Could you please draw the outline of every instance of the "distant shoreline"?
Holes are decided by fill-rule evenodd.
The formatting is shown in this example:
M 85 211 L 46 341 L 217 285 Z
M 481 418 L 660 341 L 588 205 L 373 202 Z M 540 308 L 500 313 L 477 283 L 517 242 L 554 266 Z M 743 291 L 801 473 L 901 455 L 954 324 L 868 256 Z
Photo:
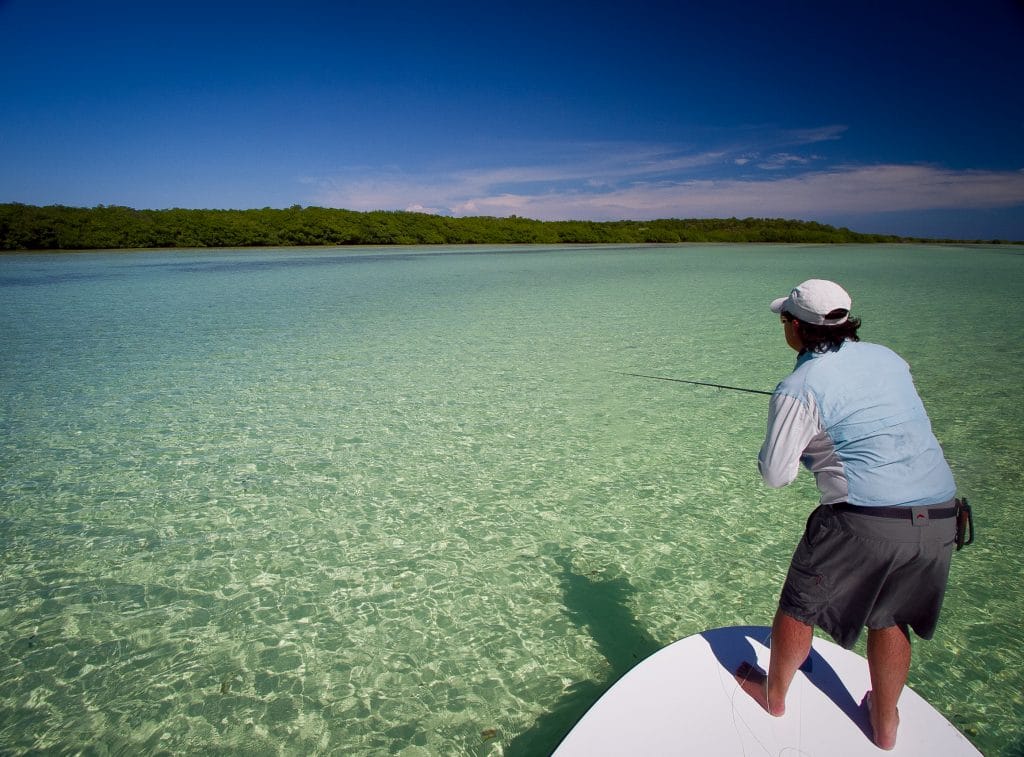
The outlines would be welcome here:
M 809 221 L 758 218 L 690 219 L 663 219 L 647 221 L 541 221 L 513 216 L 503 218 L 482 216 L 450 217 L 403 211 L 361 211 L 297 206 L 286 209 L 218 210 L 196 209 L 140 210 L 119 206 L 80 208 L 56 205 L 42 206 L 9 203 L 0 205 L 0 251 L 54 251 L 292 247 L 378 245 L 529 244 L 776 243 L 943 243 L 1014 244 L 1005 240 L 961 240 L 916 238 L 862 233 Z

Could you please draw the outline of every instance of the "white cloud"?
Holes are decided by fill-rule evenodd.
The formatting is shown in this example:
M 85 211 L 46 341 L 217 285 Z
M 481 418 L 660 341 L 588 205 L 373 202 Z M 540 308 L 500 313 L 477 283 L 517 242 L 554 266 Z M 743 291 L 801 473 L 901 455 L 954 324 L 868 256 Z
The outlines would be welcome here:
M 508 198 L 504 196 L 474 199 L 475 208 L 486 208 L 488 214 L 503 215 L 502 207 L 514 207 L 518 215 L 545 219 L 572 218 L 596 219 L 682 217 L 782 217 L 806 219 L 836 214 L 857 214 L 938 209 L 967 209 L 1000 208 L 1024 205 L 1024 177 L 1019 172 L 953 171 L 919 166 L 888 165 L 871 167 L 850 167 L 775 180 L 703 180 L 639 185 L 600 195 L 569 194 Z
M 425 207 L 417 203 L 406 206 L 405 211 L 410 212 L 437 215 L 442 213 L 442 209 Z
M 787 153 L 777 153 L 770 156 L 758 164 L 758 167 L 765 170 L 778 170 L 793 165 L 805 165 L 811 162 L 812 157 L 800 156 Z
M 953 170 L 929 165 L 844 165 L 821 169 L 822 157 L 779 148 L 837 139 L 844 127 L 829 127 L 783 134 L 754 146 L 687 152 L 664 145 L 618 145 L 592 143 L 567 145 L 558 158 L 545 161 L 552 147 L 534 164 L 444 171 L 429 174 L 404 172 L 398 169 L 352 170 L 327 179 L 309 180 L 316 190 L 312 203 L 357 210 L 402 209 L 453 215 L 515 215 L 546 220 L 569 219 L 609 220 L 672 217 L 782 217 L 810 219 L 843 215 L 942 209 L 994 209 L 1024 205 L 1024 171 Z M 752 163 L 771 172 L 755 176 L 736 174 Z

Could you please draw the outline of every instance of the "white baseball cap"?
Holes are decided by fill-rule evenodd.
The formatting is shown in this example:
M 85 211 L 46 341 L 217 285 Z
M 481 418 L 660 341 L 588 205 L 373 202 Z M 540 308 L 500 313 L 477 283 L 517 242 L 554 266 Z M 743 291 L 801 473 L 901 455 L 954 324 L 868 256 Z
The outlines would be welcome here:
M 792 290 L 789 296 L 776 299 L 770 305 L 771 311 L 775 313 L 785 312 L 806 323 L 831 326 L 843 324 L 847 321 L 852 304 L 851 296 L 840 286 L 831 280 L 811 279 L 800 284 Z

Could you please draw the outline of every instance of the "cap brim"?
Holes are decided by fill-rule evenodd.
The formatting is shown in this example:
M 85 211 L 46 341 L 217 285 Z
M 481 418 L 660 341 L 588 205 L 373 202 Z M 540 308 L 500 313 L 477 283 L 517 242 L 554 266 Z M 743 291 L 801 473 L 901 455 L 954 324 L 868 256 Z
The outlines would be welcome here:
M 770 310 L 774 313 L 781 313 L 788 299 L 787 297 L 776 298 L 770 305 Z

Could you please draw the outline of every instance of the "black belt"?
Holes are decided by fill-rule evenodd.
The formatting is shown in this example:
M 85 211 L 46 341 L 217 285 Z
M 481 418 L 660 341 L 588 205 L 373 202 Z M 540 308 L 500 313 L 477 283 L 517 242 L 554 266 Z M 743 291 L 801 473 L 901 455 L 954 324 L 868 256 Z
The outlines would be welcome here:
M 957 513 L 957 506 L 947 507 L 914 507 L 910 506 L 884 507 L 859 506 L 846 503 L 839 503 L 831 506 L 836 510 L 878 517 L 914 520 L 914 512 L 927 511 L 929 519 L 940 519 L 954 517 Z

